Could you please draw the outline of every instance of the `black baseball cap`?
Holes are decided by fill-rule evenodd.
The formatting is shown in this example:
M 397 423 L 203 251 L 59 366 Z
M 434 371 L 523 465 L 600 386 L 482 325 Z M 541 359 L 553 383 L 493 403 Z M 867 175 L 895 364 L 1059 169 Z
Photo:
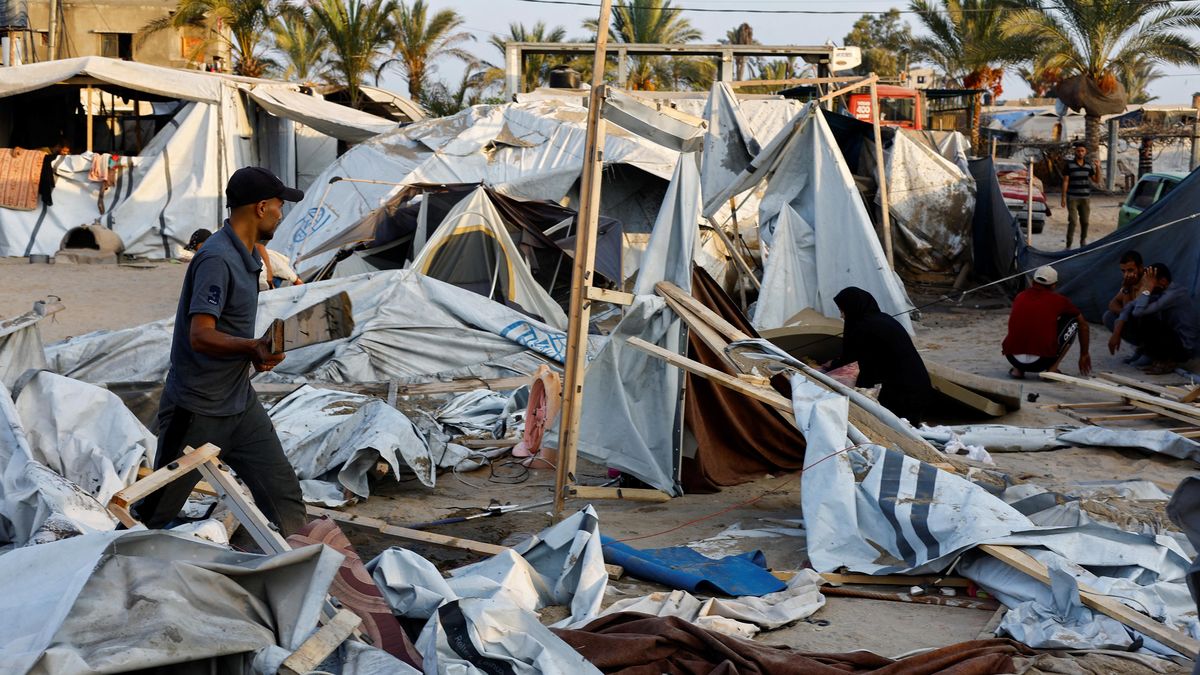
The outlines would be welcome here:
M 283 182 L 269 170 L 262 167 L 244 167 L 234 172 L 229 179 L 225 190 L 228 208 L 234 208 L 277 197 L 286 201 L 297 202 L 303 199 L 304 195 L 303 191 L 285 186 Z

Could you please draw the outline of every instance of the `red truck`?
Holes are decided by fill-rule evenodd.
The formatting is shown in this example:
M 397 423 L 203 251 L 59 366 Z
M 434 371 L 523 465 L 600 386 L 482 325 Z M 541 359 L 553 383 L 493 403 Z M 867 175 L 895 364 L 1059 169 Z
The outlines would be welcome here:
M 881 114 L 880 125 L 900 127 L 910 129 L 923 130 L 925 113 L 922 98 L 918 90 L 894 85 L 876 85 Z M 850 112 L 855 118 L 868 123 L 872 122 L 871 98 L 869 93 L 854 93 L 849 98 Z

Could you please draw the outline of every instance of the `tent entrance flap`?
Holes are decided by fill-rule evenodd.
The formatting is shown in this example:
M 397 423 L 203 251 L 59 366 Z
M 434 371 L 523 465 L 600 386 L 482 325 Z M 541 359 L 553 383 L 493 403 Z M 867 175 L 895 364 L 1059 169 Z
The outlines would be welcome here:
M 512 261 L 505 256 L 502 245 L 485 225 L 470 225 L 456 228 L 449 236 L 432 245 L 424 264 L 420 269 L 422 273 L 472 291 L 494 300 L 514 300 L 515 285 Z

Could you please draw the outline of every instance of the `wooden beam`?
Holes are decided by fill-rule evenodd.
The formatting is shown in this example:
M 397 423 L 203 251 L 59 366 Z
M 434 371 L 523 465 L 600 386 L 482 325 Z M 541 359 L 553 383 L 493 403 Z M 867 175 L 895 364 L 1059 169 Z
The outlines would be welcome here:
M 107 509 L 126 527 L 133 527 L 139 523 L 133 518 L 129 510 L 131 506 L 180 477 L 196 469 L 201 465 L 216 457 L 221 450 L 216 446 L 209 443 L 139 480 L 114 494 L 107 505 Z
M 708 217 L 707 219 L 711 227 L 727 250 L 734 262 L 740 274 L 748 278 L 756 288 L 761 289 L 761 283 L 755 275 L 751 267 L 741 256 L 728 235 L 713 217 Z
M 998 417 L 1007 413 L 1007 408 L 999 403 L 967 389 L 930 371 L 930 379 L 933 389 L 945 395 L 966 406 L 991 417 Z
M 875 156 L 877 167 L 878 192 L 881 203 L 881 215 L 884 250 L 889 269 L 895 270 L 892 236 L 890 221 L 890 203 L 887 190 L 887 181 L 882 144 L 880 113 L 875 74 L 871 74 L 870 91 L 875 152 Z
M 983 376 L 953 368 L 929 359 L 923 359 L 927 370 L 932 375 L 937 375 L 964 388 L 979 394 L 1004 405 L 1011 410 L 1019 409 L 1023 402 L 1023 387 L 1018 381 L 1004 380 Z
M 1182 401 L 1183 397 L 1191 394 L 1187 389 L 1179 387 L 1165 386 L 1119 375 L 1112 373 L 1100 373 L 1098 377 L 1107 381 L 1156 394 L 1169 400 L 1188 403 L 1192 401 Z M 1196 410 L 1200 413 L 1200 406 Z
M 1195 659 L 1200 651 L 1200 642 L 1187 635 L 1134 610 L 1112 597 L 1101 594 L 1083 583 L 1079 583 L 1079 595 L 1083 604 L 1112 618 L 1180 652 L 1189 659 Z M 1043 563 L 1014 547 L 982 544 L 978 548 L 1044 584 L 1050 585 L 1048 569 Z
M 567 485 L 575 480 L 575 469 L 586 367 L 590 309 L 587 290 L 593 283 L 603 165 L 602 149 L 604 145 L 605 129 L 602 113 L 606 95 L 603 67 L 596 67 L 593 73 L 586 124 L 580 206 L 577 215 L 576 249 L 574 255 L 567 329 L 564 384 L 560 419 L 559 458 L 556 467 L 554 513 L 556 519 L 561 516 L 567 493 Z M 601 0 L 593 63 L 605 64 L 612 0 Z
M 1064 403 L 1050 404 L 1050 408 L 1072 410 L 1104 409 L 1119 408 L 1129 408 L 1128 402 L 1124 400 L 1118 401 L 1106 402 L 1068 403 Z
M 877 80 L 876 76 L 873 74 L 860 80 L 823 95 L 819 98 L 819 102 L 825 102 L 845 94 L 863 87 L 873 85 Z
M 1179 399 L 1181 403 L 1192 403 L 1200 399 L 1200 386 L 1198 386 L 1193 388 Z
M 217 465 L 215 460 L 209 460 L 196 467 L 209 483 L 220 493 L 222 502 L 232 512 L 262 550 L 267 554 L 280 553 L 291 550 L 290 546 L 282 535 L 265 516 L 250 497 L 235 480 L 227 466 Z M 190 447 L 185 452 L 190 452 Z
M 1042 379 L 1080 386 L 1102 392 L 1116 395 L 1129 400 L 1148 404 L 1186 416 L 1196 419 L 1200 419 L 1200 409 L 1193 405 L 1170 400 L 1128 387 L 1119 386 L 1102 382 L 1092 379 L 1084 379 L 1057 373 L 1044 372 L 1039 374 Z
M 587 298 L 592 301 L 601 302 L 624 306 L 632 305 L 634 301 L 634 294 L 619 291 L 589 286 L 587 289 Z
M 309 515 L 316 517 L 328 517 L 336 522 L 354 525 L 374 530 L 381 533 L 402 539 L 463 550 L 490 556 L 504 551 L 507 547 L 407 528 L 392 525 L 383 520 L 352 514 L 348 514 L 319 507 L 309 506 L 305 509 Z
M 214 489 L 206 481 L 201 481 L 192 488 L 192 493 L 208 496 L 218 497 L 219 493 Z M 137 477 L 141 479 L 152 474 L 154 471 L 146 467 L 139 467 Z
M 590 486 L 573 485 L 569 487 L 570 497 L 577 499 L 619 499 L 642 502 L 663 503 L 671 500 L 672 496 L 656 489 L 648 489 Z
M 1084 419 L 1090 423 L 1117 421 L 1142 420 L 1155 419 L 1161 416 L 1157 413 L 1151 412 L 1143 413 L 1127 413 L 1086 416 Z
M 970 587 L 971 581 L 961 577 L 938 576 L 874 575 L 845 573 L 821 573 L 822 578 L 828 582 L 834 584 L 890 585 L 895 586 L 930 586 L 960 588 Z
M 86 86 L 87 98 L 86 123 L 87 124 L 86 135 L 86 149 L 89 153 L 93 152 L 94 129 L 93 98 L 94 89 L 90 83 Z
M 312 672 L 346 640 L 352 635 L 362 622 L 360 617 L 348 609 L 341 609 L 324 625 L 319 628 L 290 655 L 283 662 L 278 672 L 284 675 L 305 675 Z
M 1180 421 L 1193 426 L 1200 426 L 1200 411 L 1196 414 L 1188 415 L 1157 405 L 1136 400 L 1131 400 L 1131 405 L 1136 408 L 1148 411 L 1160 416 Z
M 746 80 L 732 81 L 728 83 L 732 88 L 758 86 L 792 86 L 822 84 L 833 84 L 865 80 L 864 76 L 843 76 L 838 77 L 793 78 L 766 80 Z

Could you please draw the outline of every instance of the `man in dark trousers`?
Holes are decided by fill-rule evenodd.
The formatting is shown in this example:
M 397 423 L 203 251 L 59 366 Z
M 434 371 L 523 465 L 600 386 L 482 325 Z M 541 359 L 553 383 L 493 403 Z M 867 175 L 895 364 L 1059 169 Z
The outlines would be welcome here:
M 283 354 L 272 354 L 268 339 L 254 336 L 261 262 L 254 243 L 270 239 L 281 220 L 283 201 L 300 201 L 304 193 L 286 186 L 273 173 L 258 166 L 236 170 L 225 187 L 230 216 L 223 227 L 205 241 L 187 269 L 175 320 L 170 368 L 159 406 L 157 467 L 161 468 L 181 456 L 184 448 L 211 443 L 221 448 L 220 457 L 249 488 L 257 506 L 285 537 L 307 524 L 298 478 L 285 456 L 274 427 L 250 385 L 250 369 L 267 372 L 283 360 Z M 200 475 L 194 471 L 148 497 L 137 509 L 141 520 L 150 528 L 164 528 L 178 515 Z
M 1002 352 L 1011 365 L 1010 376 L 1021 380 L 1025 373 L 1058 372 L 1058 367 L 1078 335 L 1080 343 L 1079 372 L 1086 377 L 1091 373 L 1089 326 L 1079 310 L 1064 296 L 1055 291 L 1058 279 L 1057 273 L 1052 267 L 1044 266 L 1035 270 L 1031 287 L 1021 292 L 1014 300 L 1009 319 L 1008 332 L 1002 344 Z
M 1131 317 L 1138 322 L 1142 351 L 1151 361 L 1151 365 L 1144 370 L 1151 374 L 1167 374 L 1189 359 L 1200 344 L 1200 332 L 1195 305 L 1186 288 L 1182 285 L 1173 284 L 1170 269 L 1163 263 L 1155 263 L 1146 267 L 1138 289 L 1139 293 L 1130 310 Z
M 1063 167 L 1063 180 L 1061 206 L 1068 210 L 1068 226 L 1066 238 L 1066 248 L 1070 249 L 1073 243 L 1075 228 L 1079 226 L 1080 236 L 1080 245 L 1085 246 L 1087 241 L 1090 213 L 1090 199 L 1093 183 L 1099 174 L 1098 163 L 1088 161 L 1088 148 L 1082 143 L 1077 143 L 1074 148 L 1074 158 L 1066 162 Z

